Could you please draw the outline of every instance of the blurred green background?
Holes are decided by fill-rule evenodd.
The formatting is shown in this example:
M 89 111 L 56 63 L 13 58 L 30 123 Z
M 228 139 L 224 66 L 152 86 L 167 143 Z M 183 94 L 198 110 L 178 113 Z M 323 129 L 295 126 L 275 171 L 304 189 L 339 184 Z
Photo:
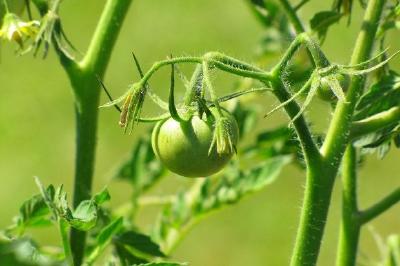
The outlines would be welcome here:
M 8 225 L 24 199 L 37 192 L 32 176 L 39 176 L 44 183 L 64 184 L 69 192 L 72 186 L 74 158 L 74 127 L 73 98 L 69 83 L 53 52 L 46 60 L 35 59 L 30 55 L 19 57 L 14 54 L 15 46 L 4 44 L 1 52 L 0 81 L 0 176 L 2 180 L 0 190 L 0 228 Z M 238 0 L 217 1 L 213 0 L 134 0 L 117 42 L 105 80 L 114 97 L 120 95 L 137 77 L 130 51 L 135 51 L 145 68 L 168 55 L 200 55 L 207 51 L 217 50 L 247 61 L 254 60 L 254 50 L 262 35 L 262 28 L 252 15 L 244 1 Z M 293 245 L 300 209 L 304 183 L 304 173 L 291 165 L 285 169 L 277 181 L 262 191 L 246 198 L 238 204 L 213 214 L 188 233 L 173 255 L 173 260 L 190 262 L 191 266 L 287 265 Z M 110 172 L 121 159 L 127 156 L 137 136 L 145 132 L 146 126 L 139 126 L 133 135 L 124 135 L 117 124 L 118 114 L 112 109 L 101 109 L 100 114 L 96 170 L 95 177 L 95 190 L 109 185 L 112 196 L 112 205 L 117 205 L 129 199 L 130 189 L 128 184 L 109 180 Z M 399 150 L 392 150 L 383 161 L 377 160 L 375 155 L 369 156 L 364 168 L 360 172 L 360 205 L 365 208 L 400 184 Z M 67 34 L 79 50 L 85 50 L 103 6 L 105 0 L 71 0 L 63 2 L 61 14 Z M 357 2 L 352 25 L 349 29 L 344 22 L 332 28 L 323 48 L 332 62 L 347 63 L 360 24 L 361 14 Z M 337 182 L 333 196 L 333 201 L 320 258 L 319 265 L 334 265 L 340 210 L 340 182 Z M 400 206 L 396 206 L 371 224 L 384 237 L 391 233 L 400 233 Z M 329 121 L 329 108 L 317 99 L 307 114 L 313 119 L 316 130 L 323 129 Z M 187 187 L 193 180 L 171 175 L 158 185 L 151 193 L 160 194 L 170 192 L 173 183 L 174 191 Z M 378 248 L 366 227 L 361 235 L 360 257 L 379 258 Z M 329 9 L 331 1 L 311 1 L 302 11 L 302 18 L 309 20 L 315 10 Z M 281 113 L 265 120 L 260 120 L 260 127 L 264 129 L 287 123 L 286 117 Z M 168 80 L 166 75 L 157 75 L 151 83 L 163 97 L 167 94 Z M 157 209 L 151 209 L 140 213 L 139 223 L 145 231 L 154 219 Z M 45 243 L 58 243 L 58 235 L 44 230 L 37 230 L 32 233 Z M 216 83 L 221 93 L 233 88 L 235 80 L 225 75 L 217 79 Z M 261 102 L 264 111 L 270 110 L 276 101 L 267 95 Z M 394 33 L 388 40 L 391 50 L 399 49 L 399 40 Z M 156 113 L 154 106 L 146 106 L 146 112 Z M 398 69 L 399 65 L 397 57 L 392 64 Z

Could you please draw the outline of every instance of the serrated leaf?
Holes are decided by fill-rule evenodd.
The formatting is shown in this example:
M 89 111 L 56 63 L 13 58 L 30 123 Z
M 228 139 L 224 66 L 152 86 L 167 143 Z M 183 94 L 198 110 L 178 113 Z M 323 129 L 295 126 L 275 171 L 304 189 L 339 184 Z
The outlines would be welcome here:
M 356 107 L 357 112 L 356 113 L 354 119 L 357 120 L 363 119 L 367 117 L 389 109 L 392 107 L 400 105 L 400 75 L 391 70 L 387 75 L 382 77 L 378 82 L 374 83 L 371 87 L 361 98 Z
M 93 198 L 96 203 L 96 204 L 100 205 L 107 201 L 108 201 L 112 198 L 111 197 L 107 188 L 104 188 L 103 190 L 95 195 L 94 196 Z
M 153 236 L 161 245 L 163 249 L 167 254 L 176 243 L 170 241 L 178 237 L 182 230 L 186 231 L 188 226 L 192 225 L 198 218 L 202 217 L 208 213 L 224 206 L 235 203 L 245 196 L 261 189 L 275 180 L 283 166 L 291 161 L 291 156 L 277 156 L 258 165 L 244 172 L 240 171 L 237 165 L 233 163 L 224 171 L 223 175 L 219 176 L 214 179 L 211 178 L 197 181 L 190 190 L 185 193 L 180 193 L 172 204 L 165 206 L 153 232 Z
M 123 223 L 123 218 L 119 217 L 104 227 L 97 236 L 96 238 L 96 242 L 95 246 L 93 250 L 88 257 L 87 262 L 89 264 L 93 263 L 96 258 L 97 258 L 110 242 L 113 237 L 121 230 Z
M 149 255 L 160 257 L 165 257 L 165 256 L 161 251 L 159 245 L 154 242 L 149 236 L 133 231 L 126 231 L 116 237 L 115 241 L 119 243 L 130 247 L 136 250 Z
M 343 15 L 335 11 L 322 11 L 317 13 L 316 13 L 310 21 L 310 26 L 313 31 L 317 33 L 320 40 L 324 39 L 327 32 L 327 31 L 331 25 L 339 21 L 342 16 Z
M 21 206 L 19 211 L 20 213 L 17 219 L 18 221 L 18 226 L 21 226 L 20 230 L 29 226 L 33 226 L 50 225 L 51 223 L 49 215 L 50 214 L 50 210 L 46 204 L 42 196 L 40 195 L 35 195 L 30 199 L 26 200 Z
M 121 262 L 121 265 L 134 265 L 146 263 L 148 262 L 147 260 L 142 258 L 138 257 L 128 250 L 124 245 L 117 243 L 115 243 L 115 250 Z
M 245 107 L 239 102 L 237 102 L 234 109 L 233 109 L 231 113 L 235 118 L 237 122 L 239 130 L 239 137 L 244 136 L 248 133 L 249 133 L 254 129 L 257 119 L 258 114 L 256 109 L 253 107 Z
M 152 133 L 149 133 L 146 137 L 140 138 L 132 150 L 131 155 L 127 160 L 120 165 L 114 175 L 114 179 L 115 178 L 126 180 L 132 183 L 135 194 L 139 194 L 145 191 L 149 188 L 160 178 L 167 172 L 164 167 L 158 159 L 156 158 L 151 146 L 151 142 L 149 136 Z
M 73 211 L 72 218 L 67 220 L 70 225 L 75 228 L 82 231 L 87 231 L 94 227 L 96 225 L 97 219 L 97 206 L 94 200 L 85 200 L 80 203 L 77 208 Z

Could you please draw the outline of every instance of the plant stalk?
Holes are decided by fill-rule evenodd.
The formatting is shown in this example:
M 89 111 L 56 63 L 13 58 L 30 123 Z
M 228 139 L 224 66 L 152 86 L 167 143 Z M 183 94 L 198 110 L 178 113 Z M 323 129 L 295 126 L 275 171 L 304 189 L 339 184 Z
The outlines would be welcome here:
M 343 186 L 342 197 L 342 214 L 337 258 L 336 265 L 339 266 L 352 266 L 356 264 L 357 251 L 361 226 L 357 203 L 357 160 L 356 156 L 357 156 L 355 148 L 351 145 L 349 145 L 346 150 L 343 160 L 342 179 Z
M 98 111 L 100 95 L 100 86 L 95 76 L 103 77 L 119 32 L 122 24 L 132 0 L 108 0 L 105 5 L 104 9 L 86 54 L 81 62 L 66 62 L 66 58 L 60 50 L 57 50 L 62 64 L 68 74 L 75 96 L 76 130 L 76 148 L 75 171 L 73 203 L 74 209 L 78 206 L 80 202 L 91 197 L 92 182 L 94 171 L 97 130 Z M 86 233 L 72 228 L 71 231 L 70 244 L 74 261 L 74 265 L 78 266 L 82 264 L 85 248 Z
M 329 208 L 331 195 L 335 177 L 335 171 L 328 166 L 324 167 L 324 164 L 320 164 L 319 170 L 316 168 L 308 169 L 304 200 L 303 203 L 301 216 L 294 249 L 290 265 L 295 266 L 316 265 L 317 260 L 323 235 Z
M 346 98 L 346 102 L 338 103 L 328 130 L 327 137 L 321 150 L 323 158 L 323 162 L 319 167 L 324 171 L 316 171 L 317 167 L 307 163 L 308 168 L 306 188 L 300 223 L 295 246 L 291 262 L 291 266 L 316 265 L 330 202 L 331 193 L 336 175 L 346 146 L 349 139 L 350 126 L 357 98 L 362 91 L 365 83 L 364 77 L 353 77 Z M 352 65 L 366 61 L 369 57 L 371 53 L 377 29 L 382 12 L 385 0 L 370 0 L 367 7 L 364 18 L 361 31 L 358 36 L 351 60 Z

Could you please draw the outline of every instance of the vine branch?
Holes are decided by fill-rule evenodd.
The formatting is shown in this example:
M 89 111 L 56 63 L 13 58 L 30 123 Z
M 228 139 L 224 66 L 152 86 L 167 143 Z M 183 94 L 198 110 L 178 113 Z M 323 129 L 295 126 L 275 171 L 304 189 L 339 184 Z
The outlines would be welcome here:
M 360 220 L 362 224 L 363 224 L 367 223 L 375 218 L 393 206 L 397 203 L 400 202 L 400 187 L 396 189 L 391 193 L 372 206 L 365 210 L 360 213 Z

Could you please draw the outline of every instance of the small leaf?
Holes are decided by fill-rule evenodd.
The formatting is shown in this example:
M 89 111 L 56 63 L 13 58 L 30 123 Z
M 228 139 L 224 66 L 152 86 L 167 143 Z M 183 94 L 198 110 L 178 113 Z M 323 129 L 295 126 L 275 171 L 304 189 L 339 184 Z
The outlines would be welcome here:
M 97 207 L 96 203 L 92 200 L 86 200 L 81 202 L 72 214 L 73 218 L 68 220 L 71 226 L 79 230 L 86 231 L 90 230 L 92 228 L 96 225 L 97 219 Z
M 317 33 L 321 41 L 324 39 L 328 29 L 331 25 L 339 21 L 342 16 L 343 15 L 339 13 L 334 11 L 323 11 L 316 13 L 310 21 L 310 26 L 313 31 Z
M 50 219 L 49 217 L 50 211 L 43 198 L 41 195 L 35 195 L 30 199 L 26 200 L 21 206 L 19 211 L 20 213 L 18 217 L 18 225 L 23 227 L 20 229 L 30 226 L 50 225 Z
M 165 255 L 160 251 L 160 247 L 154 242 L 151 240 L 149 236 L 133 231 L 127 231 L 117 236 L 115 241 L 121 244 L 126 245 L 140 252 L 154 256 L 161 257 L 165 257 Z
M 94 196 L 93 198 L 97 205 L 100 205 L 107 201 L 108 201 L 112 198 L 111 197 L 107 188 L 104 188 L 103 190 L 95 195 Z

